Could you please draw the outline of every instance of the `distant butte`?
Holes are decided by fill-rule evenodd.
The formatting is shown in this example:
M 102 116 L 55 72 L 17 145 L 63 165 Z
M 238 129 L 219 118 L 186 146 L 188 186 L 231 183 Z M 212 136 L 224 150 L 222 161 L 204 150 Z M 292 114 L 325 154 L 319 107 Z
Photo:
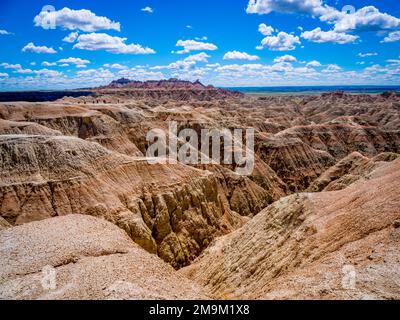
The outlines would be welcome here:
M 163 98 L 167 98 L 175 100 L 188 100 L 192 99 L 201 100 L 221 99 L 230 98 L 240 98 L 244 97 L 244 94 L 240 92 L 215 87 L 211 85 L 204 85 L 198 80 L 192 82 L 190 81 L 173 78 L 166 80 L 156 80 L 142 81 L 132 80 L 124 78 L 112 81 L 109 85 L 89 89 L 101 94 L 121 95 L 138 98 L 151 98 L 156 99 Z

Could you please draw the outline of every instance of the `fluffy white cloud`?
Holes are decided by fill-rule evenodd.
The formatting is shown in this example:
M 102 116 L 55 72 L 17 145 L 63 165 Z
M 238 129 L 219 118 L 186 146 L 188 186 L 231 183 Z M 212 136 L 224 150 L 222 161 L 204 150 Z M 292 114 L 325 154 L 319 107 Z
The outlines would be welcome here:
M 117 63 L 111 64 L 107 64 L 109 63 L 102 65 L 107 68 L 118 69 L 127 69 L 127 67 Z
M 36 72 L 30 69 L 26 69 L 20 68 L 22 69 L 17 69 L 12 73 L 27 74 L 31 74 Z
M 7 78 L 9 75 L 6 73 L 1 73 L 0 71 L 0 77 Z
M 115 36 L 111 36 L 107 34 L 103 33 L 90 33 L 88 34 L 83 34 L 78 37 L 77 42 L 73 47 L 79 49 L 92 51 L 99 50 L 103 50 L 111 53 L 120 54 L 154 54 L 155 52 L 152 48 L 144 47 L 138 44 L 127 44 L 124 42 L 128 39 Z
M 78 37 L 78 32 L 71 32 L 70 34 L 65 37 L 64 37 L 62 41 L 66 42 L 71 43 L 75 42 Z
M 5 63 L 1 63 L 0 66 L 6 69 L 20 69 L 21 67 L 21 65 L 19 64 L 13 64 Z
M 265 36 L 270 36 L 274 32 L 274 28 L 271 26 L 267 26 L 267 25 L 263 23 L 259 25 L 258 30 L 259 32 Z
M 169 69 L 173 70 L 180 71 L 190 72 L 194 70 L 197 63 L 202 62 L 206 63 L 210 57 L 209 55 L 203 52 L 197 54 L 191 55 L 183 59 L 177 61 L 165 66 L 156 66 L 151 68 L 152 70 Z
M 306 31 L 301 34 L 301 37 L 307 40 L 317 43 L 324 43 L 328 42 L 333 43 L 343 44 L 355 42 L 359 37 L 357 36 L 351 35 L 349 34 L 336 32 L 331 30 L 329 31 L 322 31 L 319 27 L 311 31 Z
M 278 57 L 274 59 L 274 62 L 278 63 L 285 62 L 296 62 L 297 60 L 294 56 L 290 55 L 285 55 Z
M 311 67 L 320 67 L 322 66 L 320 62 L 316 60 L 315 60 L 308 62 L 306 65 L 306 66 Z
M 267 48 L 273 51 L 288 51 L 295 50 L 296 46 L 295 45 L 301 43 L 298 37 L 287 33 L 285 32 L 280 32 L 275 36 L 269 36 L 264 38 L 261 42 L 261 46 L 257 47 L 257 49 L 263 48 Z
M 264 14 L 268 14 L 274 11 L 284 13 L 291 13 L 306 14 L 317 17 L 328 14 L 335 9 L 323 4 L 322 0 L 250 0 L 247 7 L 246 12 L 249 13 Z
M 389 42 L 393 42 L 400 41 L 400 31 L 394 31 L 396 32 L 392 32 L 381 41 L 383 43 Z
M 323 70 L 321 71 L 324 73 L 335 73 L 341 71 L 342 69 L 341 67 L 335 64 L 330 64 Z
M 29 69 L 25 69 L 19 64 L 13 64 L 5 63 L 1 63 L 0 66 L 6 69 L 10 69 L 13 70 L 13 73 L 26 74 L 32 74 L 33 72 L 33 70 Z
M 400 60 L 398 59 L 389 59 L 385 61 L 392 64 L 400 64 Z
M 147 6 L 143 8 L 142 7 L 141 11 L 149 13 L 153 13 L 153 9 L 151 7 Z
M 362 8 L 351 14 L 342 14 L 339 19 L 335 22 L 334 30 L 338 32 L 357 31 L 371 31 L 394 30 L 400 28 L 400 19 L 385 13 L 381 13 L 378 9 L 373 6 L 368 6 Z
M 184 61 L 195 62 L 208 62 L 208 58 L 210 58 L 211 57 L 207 54 L 203 52 L 197 54 L 191 55 L 185 58 Z
M 41 76 L 59 76 L 62 74 L 58 72 L 53 70 L 45 69 L 35 70 L 27 69 L 23 69 L 21 65 L 19 64 L 18 64 L 1 63 L 0 66 L 4 67 L 6 69 L 14 69 L 13 73 L 26 74 L 35 74 Z M 45 65 L 47 64 L 43 64 L 41 65 Z
M 400 19 L 385 13 L 381 13 L 378 9 L 373 6 L 366 6 L 352 13 L 348 13 L 340 11 L 328 5 L 324 4 L 322 0 L 249 0 L 247 9 L 247 13 L 268 14 L 274 11 L 284 13 L 305 14 L 318 18 L 323 21 L 334 24 L 334 31 L 338 32 L 361 31 L 370 31 L 395 30 L 400 29 Z
M 53 47 L 39 46 L 35 46 L 33 42 L 31 42 L 26 45 L 26 46 L 22 48 L 22 52 L 26 52 L 41 53 L 51 54 L 55 54 L 57 51 L 52 48 Z
M 367 57 L 376 56 L 379 54 L 377 53 L 359 53 L 358 56 L 363 58 Z
M 251 55 L 245 52 L 233 51 L 229 51 L 231 52 L 227 52 L 223 57 L 223 60 L 247 60 L 252 61 L 261 59 L 256 55 Z
M 52 62 L 44 61 L 40 64 L 43 66 L 48 67 L 52 66 L 56 66 L 57 64 L 56 62 Z
M 11 35 L 11 33 L 3 29 L 0 29 L 0 35 Z
M 64 64 L 73 64 L 80 67 L 85 66 L 85 65 L 90 63 L 90 61 L 85 59 L 70 57 L 68 58 L 66 58 L 58 60 L 59 63 Z
M 175 52 L 179 54 L 188 53 L 192 51 L 200 51 L 204 50 L 213 51 L 218 49 L 219 48 L 215 45 L 211 43 L 202 42 L 193 40 L 178 40 L 176 44 L 177 47 L 183 47 L 183 49 Z
M 55 27 L 61 27 L 65 29 L 72 30 L 81 30 L 85 32 L 91 32 L 101 30 L 115 30 L 120 31 L 120 23 L 112 21 L 106 17 L 98 16 L 89 10 L 84 9 L 78 10 L 73 10 L 66 7 L 62 9 L 57 11 L 41 11 L 34 19 L 35 26 L 37 26 L 47 29 L 49 24 L 49 21 L 53 23 Z
M 40 76 L 47 77 L 59 77 L 63 74 L 62 73 L 54 70 L 45 69 L 41 69 L 39 70 L 35 70 L 34 73 Z

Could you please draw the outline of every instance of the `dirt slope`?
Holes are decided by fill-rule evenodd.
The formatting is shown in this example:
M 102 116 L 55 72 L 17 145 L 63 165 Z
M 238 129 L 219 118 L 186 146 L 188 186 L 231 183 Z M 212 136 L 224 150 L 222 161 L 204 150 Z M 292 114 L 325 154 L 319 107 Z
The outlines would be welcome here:
M 176 273 L 173 268 L 154 255 L 148 253 L 137 245 L 120 229 L 114 225 L 101 219 L 80 215 L 67 215 L 30 223 L 0 231 L 0 299 L 7 299 L 194 299 L 206 298 L 204 291 L 196 285 Z
M 212 291 L 217 298 L 261 299 L 266 298 L 330 298 L 400 298 L 400 286 L 398 281 L 400 273 L 400 255 L 399 251 L 400 231 L 400 197 L 398 192 L 400 185 L 400 161 L 396 160 L 381 167 L 370 174 L 367 181 L 356 183 L 342 191 L 298 194 L 284 198 L 265 209 L 240 229 L 215 241 L 192 265 L 180 271 Z M 355 270 L 356 281 L 353 289 L 342 288 L 343 272 L 349 266 Z

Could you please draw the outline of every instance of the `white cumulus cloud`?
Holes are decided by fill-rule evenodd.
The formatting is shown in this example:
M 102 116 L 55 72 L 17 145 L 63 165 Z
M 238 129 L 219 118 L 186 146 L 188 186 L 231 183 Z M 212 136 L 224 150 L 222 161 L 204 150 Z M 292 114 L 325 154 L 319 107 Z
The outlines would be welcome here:
M 400 41 L 400 31 L 394 31 L 396 32 L 392 32 L 381 41 L 382 43 L 393 42 Z
M 342 69 L 341 67 L 335 64 L 330 64 L 323 70 L 321 71 L 324 73 L 336 73 L 341 71 Z
M 52 62 L 44 61 L 40 64 L 43 66 L 48 67 L 52 66 L 56 66 L 57 64 L 56 62 Z
M 77 10 L 70 9 L 66 7 L 62 9 L 57 11 L 41 11 L 34 19 L 35 26 L 46 28 L 50 24 L 47 22 L 54 22 L 55 27 L 61 27 L 65 29 L 72 30 L 81 30 L 85 32 L 91 32 L 101 30 L 115 30 L 120 31 L 120 23 L 112 21 L 106 17 L 98 16 L 89 10 L 85 9 Z
M 41 53 L 52 54 L 56 54 L 54 53 L 58 52 L 51 47 L 41 46 L 36 46 L 32 41 L 22 48 L 22 52 L 26 52 Z
M 306 31 L 301 34 L 301 37 L 307 40 L 317 43 L 328 43 L 326 42 L 342 44 L 353 43 L 360 37 L 348 34 L 336 32 L 331 30 L 329 31 L 322 31 L 319 27 L 315 29 L 310 31 Z
M 277 12 L 291 14 L 303 14 L 318 18 L 322 21 L 327 22 L 334 25 L 334 31 L 339 32 L 348 32 L 352 31 L 356 32 L 365 31 L 394 31 L 400 29 L 400 19 L 385 13 L 383 13 L 373 6 L 366 6 L 352 13 L 343 12 L 326 4 L 321 0 L 249 0 L 247 8 L 247 13 L 258 14 L 268 14 L 272 12 Z
M 23 69 L 21 65 L 19 64 L 13 64 L 5 63 L 1 63 L 0 66 L 6 69 L 10 69 L 14 70 L 13 73 L 28 74 L 30 74 L 34 72 L 30 69 Z
M 13 34 L 7 31 L 8 30 L 1 29 L 0 30 L 0 35 L 10 35 Z
M 353 31 L 357 32 L 362 31 L 374 31 L 391 30 L 400 29 L 400 19 L 385 13 L 381 13 L 378 9 L 373 6 L 368 6 L 362 8 L 351 14 L 342 14 L 339 20 L 335 24 L 334 30 L 338 32 L 342 32 Z
M 65 63 L 79 65 L 89 64 L 91 62 L 88 60 L 79 58 L 69 57 L 70 58 L 66 58 L 58 60 L 59 63 Z
M 322 66 L 320 62 L 316 60 L 315 60 L 308 62 L 306 65 L 306 66 L 311 67 L 320 67 Z
M 152 48 L 144 47 L 138 44 L 127 44 L 124 42 L 128 39 L 115 36 L 111 36 L 107 34 L 103 33 L 90 33 L 88 34 L 83 34 L 78 37 L 77 42 L 73 47 L 79 49 L 92 51 L 99 50 L 103 50 L 111 53 L 120 54 L 154 54 L 155 52 Z
M 328 6 L 323 4 L 322 0 L 250 0 L 247 7 L 246 12 L 256 14 L 268 14 L 274 11 L 284 13 L 290 13 L 307 14 L 313 16 L 321 16 L 327 14 L 334 9 Z
M 65 37 L 64 37 L 62 41 L 66 42 L 71 43 L 75 42 L 78 37 L 78 32 L 72 32 L 69 34 Z
M 127 69 L 127 67 L 123 65 L 117 63 L 111 64 L 105 63 L 107 64 L 102 65 L 107 68 L 118 69 Z
M 271 26 L 267 26 L 266 24 L 262 23 L 261 23 L 258 28 L 258 31 L 265 36 L 270 36 L 274 32 L 274 28 Z
M 147 6 L 143 8 L 142 7 L 141 11 L 149 13 L 153 13 L 154 12 L 152 8 L 148 6 Z
M 205 50 L 212 51 L 216 50 L 219 48 L 217 46 L 211 43 L 202 42 L 193 40 L 178 40 L 176 44 L 177 47 L 183 47 L 183 49 L 176 52 L 176 53 L 180 54 L 187 53 L 193 51 L 201 51 Z
M 278 63 L 285 62 L 296 62 L 297 60 L 294 56 L 290 55 L 285 55 L 278 57 L 274 59 L 274 62 Z
M 289 34 L 285 32 L 280 32 L 275 36 L 269 36 L 264 38 L 261 42 L 261 46 L 257 47 L 257 49 L 266 48 L 273 51 L 288 51 L 295 50 L 296 48 L 296 44 L 300 44 L 301 43 L 299 39 L 299 37 Z
M 227 52 L 223 57 L 223 60 L 247 60 L 252 61 L 261 59 L 256 55 L 251 55 L 245 52 L 233 51 L 229 51 L 231 52 Z

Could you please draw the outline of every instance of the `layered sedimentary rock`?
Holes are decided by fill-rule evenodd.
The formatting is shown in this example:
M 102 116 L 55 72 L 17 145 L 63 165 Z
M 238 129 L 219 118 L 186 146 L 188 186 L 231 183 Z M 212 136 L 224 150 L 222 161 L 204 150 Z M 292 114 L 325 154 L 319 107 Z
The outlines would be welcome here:
M 371 172 L 378 167 L 384 165 L 388 162 L 395 161 L 400 155 L 395 153 L 382 153 L 372 158 L 364 156 L 358 152 L 353 152 L 344 158 L 327 170 L 319 177 L 313 181 L 307 190 L 312 192 L 327 191 L 340 190 L 361 179 L 366 179 Z
M 171 165 L 149 164 L 146 159 L 139 159 L 112 152 L 94 143 L 87 142 L 78 138 L 61 136 L 15 135 L 2 135 L 0 139 L 1 158 L 0 189 L 0 215 L 14 225 L 61 215 L 77 213 L 103 217 L 126 230 L 133 240 L 150 252 L 156 253 L 165 260 L 176 266 L 185 265 L 201 252 L 216 235 L 226 233 L 241 225 L 243 220 L 239 215 L 230 209 L 224 188 L 218 177 L 209 172 L 196 169 L 180 164 Z
M 95 97 L 65 98 L 53 103 L 0 103 L 0 119 L 16 122 L 32 122 L 67 135 L 72 135 L 90 141 L 98 142 L 108 149 L 133 156 L 141 156 L 145 154 L 148 143 L 145 138 L 149 130 L 156 128 L 168 131 L 168 121 L 177 121 L 179 129 L 190 128 L 199 132 L 205 128 L 254 128 L 256 132 L 256 155 L 266 166 L 272 169 L 272 176 L 276 175 L 286 186 L 289 192 L 302 191 L 309 187 L 313 180 L 334 164 L 352 152 L 359 152 L 365 156 L 372 157 L 383 152 L 399 153 L 400 138 L 399 97 L 395 95 L 349 95 L 337 93 L 309 97 L 263 97 L 258 99 L 245 97 L 214 98 L 208 102 L 195 99 L 184 101 L 172 98 L 131 97 L 126 91 L 130 90 L 122 85 L 116 88 L 109 88 L 109 93 L 101 92 Z M 188 91 L 191 85 L 201 91 L 202 85 L 178 81 L 157 81 L 153 82 L 132 82 L 133 89 L 146 92 L 155 88 L 163 88 L 167 95 L 173 89 Z M 43 127 L 32 129 L 17 129 L 14 124 L 15 129 L 1 132 L 8 133 L 40 133 Z M 257 183 L 264 179 L 252 179 Z M 264 185 L 272 182 L 263 181 Z
M 0 120 L 0 135 L 17 134 L 43 135 L 61 135 L 61 131 L 54 130 L 36 123 L 30 122 L 18 121 Z
M 298 138 L 285 138 L 269 137 L 258 142 L 256 151 L 264 162 L 273 169 L 278 176 L 286 183 L 290 191 L 294 192 L 303 190 L 316 178 L 325 171 L 328 167 L 332 166 L 335 162 L 334 158 L 326 151 L 315 149 Z
M 29 223 L 0 231 L 0 299 L 204 299 L 208 296 L 199 286 L 174 272 L 173 268 L 154 255 L 148 253 L 137 245 L 120 229 L 114 225 L 101 219 L 80 215 L 69 215 Z
M 400 134 L 399 130 L 384 130 L 378 127 L 372 126 L 364 126 L 353 122 L 345 121 L 342 118 L 337 120 L 318 125 L 298 126 L 290 128 L 281 132 L 274 137 L 285 138 L 295 138 L 300 139 L 305 143 L 315 149 L 325 151 L 337 159 L 341 159 L 352 152 L 356 151 L 361 152 L 365 155 L 376 155 L 379 153 L 390 151 L 400 153 Z
M 9 227 L 11 227 L 11 226 L 4 218 L 0 217 L 0 231 Z
M 111 116 L 107 115 L 107 111 L 99 111 L 75 105 L 54 103 L 55 104 L 31 103 L 19 102 L 17 103 L 0 105 L 0 118 L 11 121 L 18 122 L 24 122 L 26 127 L 28 123 L 31 123 L 31 127 L 44 127 L 48 128 L 49 133 L 39 129 L 27 131 L 27 129 L 21 133 L 43 134 L 48 135 L 55 131 L 60 132 L 65 135 L 75 136 L 85 140 L 97 142 L 112 150 L 135 156 L 139 156 L 143 154 L 137 149 L 136 145 L 129 140 L 127 133 L 117 120 Z M 118 110 L 122 117 L 129 119 L 136 116 L 127 110 L 123 108 Z M 17 133 L 14 126 L 14 132 L 10 130 L 0 130 L 5 133 Z
M 240 229 L 215 241 L 192 265 L 179 271 L 206 287 L 218 298 L 262 299 L 269 298 L 324 298 L 329 299 L 396 298 L 400 297 L 400 287 L 398 283 L 400 254 L 398 250 L 400 238 L 400 198 L 397 193 L 400 186 L 400 161 L 396 160 L 378 168 L 370 174 L 367 181 L 356 183 L 341 191 L 331 192 L 297 194 L 281 199 L 261 212 Z

